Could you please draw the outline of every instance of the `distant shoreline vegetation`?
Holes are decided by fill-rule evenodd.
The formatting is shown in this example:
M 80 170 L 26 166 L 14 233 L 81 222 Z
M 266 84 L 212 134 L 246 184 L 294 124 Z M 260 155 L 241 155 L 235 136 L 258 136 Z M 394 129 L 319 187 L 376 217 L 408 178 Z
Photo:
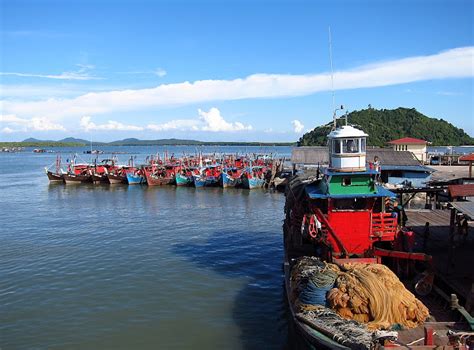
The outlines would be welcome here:
M 296 146 L 296 142 L 208 142 L 192 140 L 169 139 L 151 140 L 125 139 L 125 140 L 109 142 L 93 142 L 92 144 L 94 148 L 98 148 L 102 146 Z M 20 142 L 0 142 L 0 147 L 35 147 L 39 148 L 56 147 L 90 147 L 90 141 L 78 139 L 69 138 L 57 141 L 48 140 L 46 141 L 34 139 L 30 138 Z

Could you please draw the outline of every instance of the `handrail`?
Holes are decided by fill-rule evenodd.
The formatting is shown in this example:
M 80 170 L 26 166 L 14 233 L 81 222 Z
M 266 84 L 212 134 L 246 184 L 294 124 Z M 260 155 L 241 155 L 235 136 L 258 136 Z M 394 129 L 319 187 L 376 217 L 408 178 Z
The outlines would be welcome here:
M 395 235 L 397 230 L 397 218 L 392 217 L 390 213 L 372 213 L 371 228 L 372 230 L 371 235 L 379 238 L 387 234 Z

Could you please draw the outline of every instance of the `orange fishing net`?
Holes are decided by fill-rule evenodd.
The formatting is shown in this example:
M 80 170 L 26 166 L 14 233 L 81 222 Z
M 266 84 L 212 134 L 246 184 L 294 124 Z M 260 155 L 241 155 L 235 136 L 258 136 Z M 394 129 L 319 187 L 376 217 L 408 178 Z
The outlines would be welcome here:
M 409 291 L 405 287 L 394 273 L 386 266 L 379 264 L 372 264 L 354 263 L 352 264 L 345 264 L 339 269 L 336 265 L 330 264 L 332 270 L 339 270 L 334 288 L 328 292 L 327 297 L 330 306 L 342 317 L 346 319 L 353 319 L 360 322 L 367 323 L 368 329 L 387 329 L 396 323 L 409 328 L 414 328 L 423 323 L 429 315 L 429 309 L 422 303 Z

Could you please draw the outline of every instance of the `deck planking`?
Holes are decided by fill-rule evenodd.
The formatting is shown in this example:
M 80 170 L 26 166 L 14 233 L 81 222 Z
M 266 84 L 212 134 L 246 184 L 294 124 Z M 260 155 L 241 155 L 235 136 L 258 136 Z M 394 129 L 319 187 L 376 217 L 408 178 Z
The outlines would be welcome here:
M 474 250 L 474 229 L 471 223 L 466 241 L 456 233 L 452 244 L 450 237 L 450 210 L 407 210 L 406 212 L 408 219 L 407 226 L 412 228 L 416 236 L 415 251 L 424 251 L 428 254 L 432 255 L 435 269 L 436 277 L 450 286 L 462 299 L 468 300 L 474 280 L 474 256 L 472 253 Z M 426 222 L 430 222 L 429 235 L 425 248 L 423 242 Z

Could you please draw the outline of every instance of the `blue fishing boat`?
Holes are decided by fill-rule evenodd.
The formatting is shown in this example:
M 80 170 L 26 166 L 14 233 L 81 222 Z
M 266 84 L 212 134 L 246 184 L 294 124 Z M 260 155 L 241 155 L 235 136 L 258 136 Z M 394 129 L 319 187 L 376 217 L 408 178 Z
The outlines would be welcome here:
M 184 174 L 178 173 L 177 173 L 175 177 L 176 185 L 179 186 L 188 186 L 192 184 L 193 183 L 193 179 L 192 176 L 188 176 Z
M 261 166 L 256 166 L 249 168 L 243 173 L 242 178 L 242 184 L 244 188 L 248 189 L 252 189 L 261 188 L 264 186 L 265 182 L 264 172 L 265 169 Z
M 236 187 L 240 185 L 241 183 L 241 175 L 238 171 L 238 169 L 234 168 L 236 169 L 226 169 L 226 170 L 222 172 L 220 179 L 220 184 L 223 188 Z
M 195 187 L 213 187 L 218 185 L 219 183 L 219 177 L 212 176 L 194 175 L 193 176 L 193 182 Z
M 127 173 L 127 180 L 129 185 L 136 184 L 145 184 L 146 182 L 145 176 L 138 174 Z
M 220 182 L 221 173 L 219 165 L 210 165 L 199 169 L 199 174 L 193 174 L 193 182 L 195 187 L 211 187 L 218 186 Z
M 243 187 L 247 189 L 251 189 L 262 188 L 265 183 L 265 180 L 263 179 L 257 178 L 253 178 L 243 177 L 242 179 L 242 183 Z

